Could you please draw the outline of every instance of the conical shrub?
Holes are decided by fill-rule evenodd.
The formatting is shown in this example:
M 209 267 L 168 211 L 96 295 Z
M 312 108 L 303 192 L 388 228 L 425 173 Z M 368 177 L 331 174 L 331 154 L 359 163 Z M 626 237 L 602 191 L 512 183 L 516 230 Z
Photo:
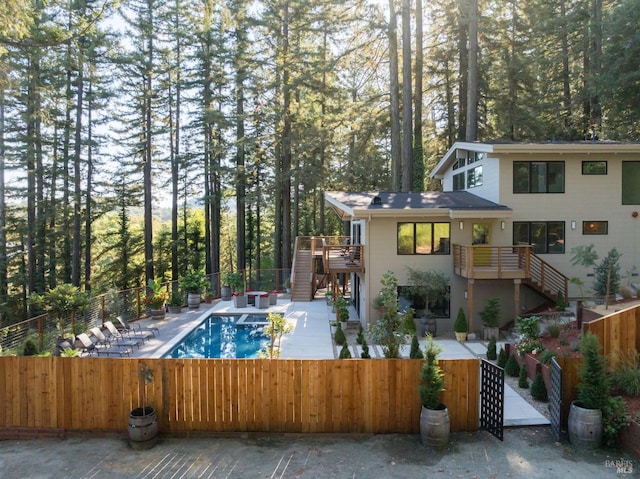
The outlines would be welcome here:
M 541 401 L 548 401 L 548 396 L 547 391 L 542 375 L 538 372 L 531 386 L 531 396 L 535 399 Z
M 498 354 L 497 365 L 502 368 L 505 368 L 508 358 L 506 352 L 504 348 L 501 348 Z
M 496 340 L 495 336 L 492 336 L 489 341 L 487 348 L 487 352 L 486 355 L 487 359 L 491 360 L 495 360 L 497 357 L 496 344 Z
M 352 358 L 352 356 L 347 344 L 345 343 L 342 347 L 341 351 L 340 352 L 339 359 L 348 359 Z
M 346 337 L 342 328 L 340 324 L 338 322 L 336 331 L 334 334 L 334 340 L 337 345 L 342 345 L 346 344 Z
M 518 377 L 520 373 L 520 366 L 514 354 L 510 354 L 508 358 L 504 369 L 506 374 L 512 377 Z
M 529 384 L 528 379 L 527 370 L 525 365 L 522 365 L 520 369 L 519 377 L 518 386 L 523 389 L 527 389 L 529 388 Z

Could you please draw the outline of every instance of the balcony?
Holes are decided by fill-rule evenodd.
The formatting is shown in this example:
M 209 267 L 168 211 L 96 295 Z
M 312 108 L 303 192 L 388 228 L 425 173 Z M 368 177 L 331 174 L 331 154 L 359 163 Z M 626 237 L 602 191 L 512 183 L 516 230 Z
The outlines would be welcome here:
M 472 246 L 458 245 L 453 245 L 454 274 L 470 279 L 529 279 L 531 275 L 531 246 L 499 246 L 477 245 Z

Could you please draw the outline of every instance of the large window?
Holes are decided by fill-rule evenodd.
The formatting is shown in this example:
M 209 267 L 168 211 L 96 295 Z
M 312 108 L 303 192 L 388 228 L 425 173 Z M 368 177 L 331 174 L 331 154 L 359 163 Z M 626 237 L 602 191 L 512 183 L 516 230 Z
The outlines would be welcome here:
M 640 185 L 640 161 L 622 161 L 622 204 L 627 205 L 636 205 L 640 204 L 640 188 L 637 186 Z
M 465 173 L 463 170 L 463 172 L 453 175 L 453 191 L 464 190 L 465 188 Z
M 398 223 L 397 228 L 397 253 L 400 255 L 419 255 L 442 254 L 450 254 L 450 223 L 433 223 L 426 222 L 422 223 Z
M 427 309 L 432 317 L 445 318 L 450 318 L 450 294 L 444 297 L 434 298 L 429 298 L 429 306 L 425 309 L 425 297 L 418 295 L 414 295 L 410 286 L 398 286 L 398 295 L 400 310 L 407 310 L 408 308 L 412 308 L 419 314 L 424 314 L 424 311 Z
M 514 162 L 513 175 L 513 193 L 564 193 L 564 162 Z
M 565 226 L 564 222 L 556 221 L 548 222 L 513 222 L 513 245 L 519 245 L 528 244 L 532 246 L 533 253 L 542 254 L 546 253 L 553 254 L 560 254 L 565 252 Z
M 483 176 L 482 167 L 481 165 L 474 168 L 468 170 L 467 175 L 467 188 L 471 188 L 482 185 L 483 181 Z

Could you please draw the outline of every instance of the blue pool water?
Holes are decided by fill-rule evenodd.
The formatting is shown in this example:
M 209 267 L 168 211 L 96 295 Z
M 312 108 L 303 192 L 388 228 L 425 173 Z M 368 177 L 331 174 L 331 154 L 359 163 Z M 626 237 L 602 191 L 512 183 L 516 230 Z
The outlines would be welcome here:
M 213 315 L 209 317 L 188 334 L 166 357 L 175 358 L 257 358 L 259 350 L 268 344 L 269 338 L 261 332 L 267 323 L 267 314 L 227 314 L 225 315 Z

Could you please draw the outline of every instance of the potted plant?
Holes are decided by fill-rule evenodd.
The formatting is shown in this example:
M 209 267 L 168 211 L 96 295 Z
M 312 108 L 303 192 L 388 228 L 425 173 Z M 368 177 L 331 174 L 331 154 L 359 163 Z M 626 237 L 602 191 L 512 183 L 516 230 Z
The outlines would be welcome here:
M 458 311 L 456 319 L 454 325 L 454 329 L 455 335 L 457 340 L 461 342 L 466 341 L 467 334 L 468 330 L 468 324 L 467 320 L 466 315 L 462 307 L 460 307 Z
M 340 323 L 343 330 L 346 330 L 348 323 L 349 317 L 350 317 L 348 308 L 346 307 L 341 307 L 338 314 Z
M 181 309 L 183 302 L 183 296 L 181 292 L 176 288 L 172 293 L 169 299 L 168 304 L 169 313 L 176 314 L 181 314 Z
M 327 305 L 332 305 L 333 299 L 333 293 L 331 289 L 327 289 L 326 294 L 325 292 L 325 297 Z
M 147 386 L 153 379 L 153 371 L 144 364 L 140 364 L 139 377 L 143 383 L 142 399 L 143 399 L 142 407 L 135 408 L 130 412 L 128 429 L 131 448 L 139 450 L 149 449 L 155 445 L 158 429 L 156 409 L 147 405 Z
M 165 308 L 168 294 L 159 279 L 151 279 L 148 281 L 147 292 L 144 298 L 144 301 L 148 308 L 148 312 L 152 319 L 156 319 L 160 320 L 165 318 Z
M 215 297 L 215 293 L 211 290 L 206 290 L 203 296 L 204 301 L 208 304 L 212 303 L 212 302 Z
M 222 280 L 223 284 L 222 291 L 222 299 L 225 300 L 227 292 L 229 296 L 228 299 L 231 299 L 232 293 L 237 292 L 241 286 L 244 292 L 244 279 L 242 273 L 238 272 L 231 272 L 224 274 Z
M 418 386 L 418 390 L 422 407 L 420 421 L 420 431 L 423 444 L 435 447 L 442 447 L 449 443 L 450 429 L 450 421 L 447 407 L 440 402 L 440 394 L 444 389 L 444 374 L 438 363 L 438 357 L 442 350 L 440 346 L 436 344 L 432 336 L 428 335 L 425 348 L 425 359 L 420 371 L 421 384 Z
M 490 340 L 492 337 L 499 338 L 500 308 L 500 298 L 498 297 L 488 299 L 484 309 L 479 313 L 483 324 L 483 340 Z
M 603 429 L 602 422 L 602 410 L 609 396 L 609 386 L 606 374 L 604 357 L 599 353 L 600 347 L 597 336 L 589 332 L 582 336 L 580 344 L 580 350 L 582 354 L 582 363 L 578 371 L 580 382 L 578 386 L 578 398 L 571 403 L 568 421 L 568 429 L 570 442 L 575 446 L 586 449 L 596 449 L 601 445 Z
M 207 287 L 207 281 L 206 276 L 202 270 L 189 269 L 184 275 L 179 278 L 179 282 L 182 289 L 188 293 L 187 302 L 189 309 L 198 309 L 201 301 L 201 292 Z

